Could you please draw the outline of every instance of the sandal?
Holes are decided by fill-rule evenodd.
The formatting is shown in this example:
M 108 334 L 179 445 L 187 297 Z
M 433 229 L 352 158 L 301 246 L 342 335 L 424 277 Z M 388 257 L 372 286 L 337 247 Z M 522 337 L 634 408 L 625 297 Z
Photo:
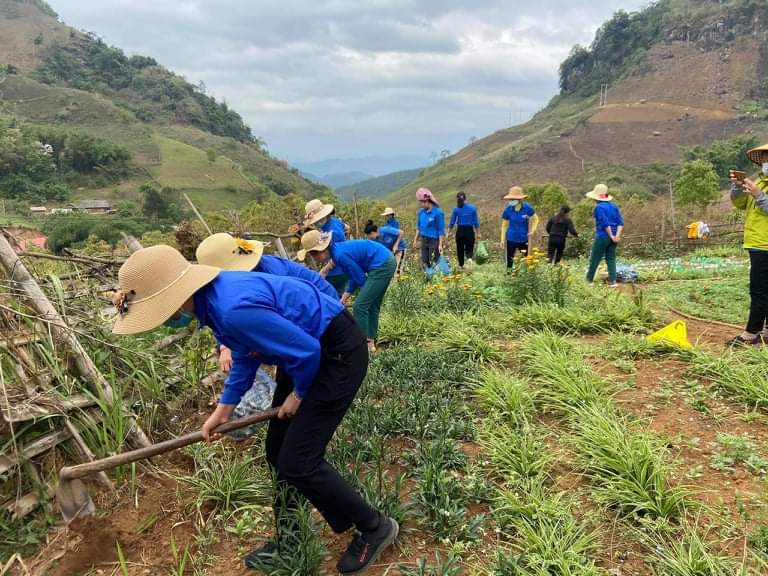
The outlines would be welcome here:
M 746 339 L 739 335 L 728 341 L 727 345 L 730 347 L 744 347 L 761 345 L 763 342 L 763 338 L 759 335 L 752 339 Z

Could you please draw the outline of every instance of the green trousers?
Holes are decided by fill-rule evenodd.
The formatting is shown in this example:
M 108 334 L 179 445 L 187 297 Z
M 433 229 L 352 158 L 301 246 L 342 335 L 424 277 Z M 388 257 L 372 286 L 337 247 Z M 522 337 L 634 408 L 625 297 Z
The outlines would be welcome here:
M 598 266 L 604 257 L 606 261 L 610 283 L 615 283 L 617 275 L 616 272 L 616 244 L 609 238 L 596 238 L 593 244 L 590 259 L 589 267 L 586 278 L 587 282 L 593 282 Z
M 380 312 L 387 289 L 395 273 L 397 266 L 395 256 L 390 256 L 387 262 L 381 267 L 369 272 L 367 278 L 356 299 L 353 308 L 353 315 L 361 329 L 368 339 L 375 340 L 377 336 Z
M 337 292 L 340 298 L 343 293 L 344 293 L 348 283 L 348 276 L 344 274 L 328 276 L 327 275 L 326 279 L 333 287 Z

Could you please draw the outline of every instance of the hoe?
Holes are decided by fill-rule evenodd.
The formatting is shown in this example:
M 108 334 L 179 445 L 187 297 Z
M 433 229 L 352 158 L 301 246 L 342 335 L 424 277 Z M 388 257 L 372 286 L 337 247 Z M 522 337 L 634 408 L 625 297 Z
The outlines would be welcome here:
M 80 479 L 90 474 L 112 469 L 118 466 L 134 462 L 172 451 L 199 442 L 203 440 L 202 433 L 199 431 L 146 447 L 118 454 L 102 459 L 73 466 L 62 468 L 59 473 L 59 483 L 56 490 L 57 499 L 64 519 L 69 522 L 76 518 L 91 515 L 95 512 L 95 506 L 85 485 Z M 278 408 L 274 408 L 267 411 L 228 422 L 217 427 L 213 432 L 222 434 L 246 427 L 272 419 L 278 414 Z

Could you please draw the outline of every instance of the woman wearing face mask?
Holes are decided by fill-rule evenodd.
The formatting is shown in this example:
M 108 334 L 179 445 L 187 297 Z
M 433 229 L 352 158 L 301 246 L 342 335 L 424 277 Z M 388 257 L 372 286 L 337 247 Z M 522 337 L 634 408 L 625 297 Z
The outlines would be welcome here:
M 320 199 L 314 199 L 305 204 L 305 213 L 304 224 L 306 227 L 313 226 L 318 227 L 323 232 L 327 232 L 332 234 L 332 243 L 337 243 L 344 242 L 349 231 L 349 227 L 336 216 L 334 206 L 330 204 L 324 204 Z M 320 273 L 337 291 L 338 295 L 341 296 L 347 284 L 348 279 L 341 270 L 334 268 L 333 262 L 321 269 Z
M 459 192 L 456 197 L 457 199 L 457 206 L 453 210 L 449 224 L 449 234 L 453 230 L 454 226 L 458 225 L 456 235 L 457 257 L 460 269 L 464 271 L 464 263 L 466 259 L 470 273 L 472 271 L 474 248 L 476 237 L 476 233 L 479 234 L 480 223 L 478 213 L 476 207 L 472 204 L 466 202 L 466 196 L 464 192 Z
M 747 155 L 752 162 L 761 167 L 761 173 L 755 181 L 748 179 L 739 180 L 731 171 L 731 202 L 737 208 L 746 212 L 743 247 L 748 251 L 750 262 L 750 314 L 745 328 L 742 333 L 731 340 L 730 345 L 754 345 L 764 343 L 766 324 L 768 317 L 768 194 L 768 144 L 749 151 Z
M 397 269 L 396 273 L 400 274 L 403 268 L 404 264 L 407 247 L 407 243 L 404 237 L 402 237 L 398 244 L 395 254 L 397 263 Z M 395 212 L 391 207 L 386 207 L 381 216 L 386 217 L 385 225 L 400 230 L 401 228 L 400 223 Z
M 443 250 L 443 244 L 445 237 L 445 218 L 437 200 L 428 188 L 421 188 L 415 193 L 421 207 L 418 213 L 417 222 L 417 231 L 414 240 L 414 246 L 421 238 L 421 255 L 423 267 L 425 271 L 435 265 Z
M 375 352 L 375 342 L 377 337 L 380 311 L 387 289 L 396 271 L 396 262 L 392 252 L 379 243 L 368 240 L 351 240 L 343 243 L 333 244 L 330 234 L 311 231 L 304 234 L 301 239 L 302 247 L 297 256 L 302 262 L 308 254 L 317 262 L 325 264 L 331 261 L 349 277 L 349 282 L 341 298 L 341 303 L 346 305 L 353 293 L 360 289 L 353 308 L 354 316 L 367 338 L 369 352 Z
M 316 272 L 306 267 L 276 256 L 264 255 L 264 243 L 236 238 L 227 233 L 219 233 L 208 237 L 199 245 L 196 251 L 197 262 L 202 265 L 211 266 L 224 270 L 261 272 L 274 275 L 294 277 L 311 283 L 321 292 L 333 298 L 338 296 L 335 288 Z M 219 361 L 219 367 L 222 372 L 229 372 L 232 365 L 232 352 L 225 346 L 220 344 Z
M 536 213 L 533 207 L 524 201 L 527 196 L 519 186 L 512 186 L 503 198 L 509 201 L 501 216 L 502 222 L 500 247 L 505 250 L 507 270 L 512 270 L 515 254 L 519 249 L 525 256 L 529 249 L 529 240 L 536 227 Z
M 325 450 L 367 374 L 368 358 L 364 336 L 351 316 L 337 299 L 324 295 L 314 285 L 298 279 L 251 272 L 225 271 L 213 267 L 189 264 L 177 250 L 163 245 L 143 249 L 132 254 L 119 271 L 119 289 L 113 301 L 119 311 L 112 329 L 114 334 L 135 334 L 151 330 L 174 318 L 197 319 L 199 325 L 211 328 L 217 339 L 233 350 L 234 364 L 216 409 L 202 426 L 202 435 L 208 442 L 219 438 L 212 430 L 229 420 L 240 398 L 250 387 L 261 362 L 278 366 L 280 375 L 272 406 L 279 407 L 279 418 L 270 422 L 266 439 L 266 457 L 281 482 L 288 483 L 309 500 L 337 534 L 355 528 L 357 532 L 336 567 L 343 574 L 359 573 L 369 567 L 387 546 L 391 546 L 398 533 L 398 524 L 372 507 L 325 459 Z M 244 557 L 246 567 L 264 569 L 279 549 L 274 540 Z M 284 518 L 281 502 L 275 501 L 276 518 Z

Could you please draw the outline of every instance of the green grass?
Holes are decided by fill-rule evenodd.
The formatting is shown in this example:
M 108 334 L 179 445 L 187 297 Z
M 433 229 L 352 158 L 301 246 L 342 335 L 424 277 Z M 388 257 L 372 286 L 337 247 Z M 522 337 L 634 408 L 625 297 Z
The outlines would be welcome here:
M 736 277 L 717 280 L 696 280 L 673 282 L 663 282 L 651 285 L 645 291 L 651 303 L 664 307 L 671 307 L 681 312 L 705 319 L 737 324 L 743 323 L 749 311 L 749 281 L 745 273 Z
M 208 162 L 205 151 L 175 140 L 161 136 L 155 137 L 160 153 L 160 166 L 149 169 L 163 186 L 187 190 L 201 190 L 222 189 L 229 187 L 239 189 L 249 185 L 239 176 L 232 162 L 219 156 L 212 164 Z

